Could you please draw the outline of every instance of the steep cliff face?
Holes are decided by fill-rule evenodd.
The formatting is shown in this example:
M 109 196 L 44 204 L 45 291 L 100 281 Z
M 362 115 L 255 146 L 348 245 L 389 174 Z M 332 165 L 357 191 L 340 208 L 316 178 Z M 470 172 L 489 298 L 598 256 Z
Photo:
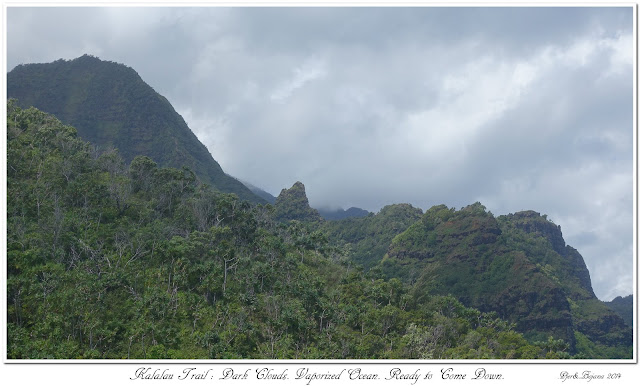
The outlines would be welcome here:
M 458 211 L 442 205 L 429 209 L 422 218 L 393 240 L 383 264 L 388 270 L 400 266 L 407 272 L 413 272 L 415 297 L 419 300 L 434 294 L 450 294 L 460 299 L 463 303 L 484 311 L 494 311 L 501 317 L 516 323 L 516 328 L 532 339 L 544 339 L 549 334 L 573 344 L 573 327 L 570 311 L 570 305 L 561 287 L 550 279 L 520 251 L 513 250 L 507 246 L 497 219 L 477 202 Z
M 506 218 L 510 219 L 515 227 L 527 233 L 539 235 L 547 239 L 555 251 L 561 254 L 563 253 L 565 246 L 565 242 L 562 236 L 561 227 L 550 222 L 546 218 L 546 216 L 541 216 L 540 213 L 531 210 L 519 212 L 505 216 Z
M 512 228 L 524 232 L 527 236 L 527 245 L 521 243 L 520 248 L 524 248 L 530 251 L 529 257 L 533 262 L 541 264 L 551 264 L 561 277 L 563 281 L 563 287 L 570 292 L 571 297 L 575 299 L 588 299 L 595 298 L 588 270 L 584 260 L 577 250 L 566 244 L 563 238 L 560 226 L 552 223 L 535 211 L 525 211 L 498 217 L 502 227 L 508 230 Z
M 496 218 L 480 204 L 476 203 L 456 211 L 443 205 L 433 207 L 426 212 L 423 217 L 394 239 L 381 265 L 386 272 L 392 272 L 415 284 L 413 288 L 418 301 L 434 294 L 451 294 L 467 305 L 486 311 L 494 311 L 501 317 L 516 324 L 516 329 L 532 340 L 545 340 L 549 336 L 569 342 L 571 349 L 576 350 L 576 333 L 582 334 L 593 342 L 611 345 L 625 345 L 630 343 L 631 336 L 619 317 L 609 310 L 595 297 L 586 265 L 578 252 L 565 244 L 560 228 L 536 212 L 527 211 Z
M 317 210 L 310 207 L 306 193 L 305 187 L 302 183 L 298 181 L 289 189 L 283 189 L 276 199 L 274 206 L 276 219 L 280 221 L 288 221 L 293 220 L 309 222 L 322 221 L 322 218 Z
M 592 287 L 589 272 L 583 258 L 577 250 L 566 244 L 562 236 L 560 225 L 554 224 L 536 212 L 526 211 L 499 217 L 498 219 L 512 248 L 523 251 L 529 260 L 542 270 L 554 283 L 561 287 L 571 306 L 571 314 L 574 327 L 577 332 L 583 334 L 594 342 L 609 345 L 624 345 L 629 343 L 632 338 L 631 330 L 625 325 L 623 320 L 595 296 Z

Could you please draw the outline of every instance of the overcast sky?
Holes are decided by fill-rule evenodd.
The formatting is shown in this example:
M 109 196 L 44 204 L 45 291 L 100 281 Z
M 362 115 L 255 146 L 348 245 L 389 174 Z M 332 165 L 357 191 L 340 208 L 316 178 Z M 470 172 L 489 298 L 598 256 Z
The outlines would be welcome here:
M 423 209 L 442 203 L 457 208 L 479 201 L 496 215 L 531 209 L 546 215 L 562 228 L 566 242 L 579 250 L 588 265 L 596 294 L 603 300 L 632 293 L 633 250 L 633 8 L 215 8 L 8 8 L 7 14 L 7 71 L 19 64 L 77 58 L 85 53 L 132 67 L 157 91 L 168 99 L 227 173 L 258 186 L 275 195 L 298 180 L 304 183 L 312 206 L 360 207 L 375 212 L 387 204 L 407 202 Z

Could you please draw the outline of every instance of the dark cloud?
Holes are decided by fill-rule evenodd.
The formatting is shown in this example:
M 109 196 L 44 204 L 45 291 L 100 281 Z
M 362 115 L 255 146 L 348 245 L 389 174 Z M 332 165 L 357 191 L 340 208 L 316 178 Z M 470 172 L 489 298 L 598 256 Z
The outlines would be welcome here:
M 375 211 L 390 203 L 409 202 L 424 209 L 440 203 L 459 208 L 479 200 L 497 215 L 530 208 L 546 214 L 561 226 L 567 242 L 581 251 L 590 269 L 596 295 L 606 299 L 632 292 L 633 7 L 418 7 L 290 8 L 284 7 L 124 8 L 8 8 L 7 68 L 23 63 L 70 59 L 88 53 L 133 67 L 147 83 L 166 96 L 227 172 L 275 194 L 299 180 L 305 183 L 311 203 L 317 206 L 356 206 Z

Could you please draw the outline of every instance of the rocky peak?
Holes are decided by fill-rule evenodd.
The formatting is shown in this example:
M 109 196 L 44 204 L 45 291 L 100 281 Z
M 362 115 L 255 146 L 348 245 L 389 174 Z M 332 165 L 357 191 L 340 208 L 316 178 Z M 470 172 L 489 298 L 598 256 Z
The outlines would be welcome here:
M 275 202 L 275 214 L 277 219 L 281 221 L 297 220 L 298 221 L 322 221 L 322 218 L 317 210 L 310 207 L 306 194 L 305 187 L 302 183 L 298 181 L 289 189 L 282 189 Z

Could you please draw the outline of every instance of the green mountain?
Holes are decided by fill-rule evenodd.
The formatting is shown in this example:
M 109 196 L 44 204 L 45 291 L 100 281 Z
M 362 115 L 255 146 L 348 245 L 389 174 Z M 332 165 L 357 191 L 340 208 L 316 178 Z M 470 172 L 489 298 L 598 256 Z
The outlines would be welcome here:
M 289 189 L 283 189 L 276 199 L 274 206 L 276 219 L 280 221 L 289 221 L 293 220 L 307 222 L 314 222 L 323 220 L 318 211 L 310 207 L 306 194 L 305 187 L 302 183 L 298 181 Z
M 394 238 L 380 266 L 387 276 L 401 277 L 407 282 L 414 282 L 413 293 L 417 300 L 436 294 L 454 296 L 467 306 L 487 312 L 496 312 L 501 318 L 515 323 L 516 329 L 533 341 L 542 341 L 552 337 L 567 342 L 573 352 L 589 352 L 593 355 L 607 357 L 610 347 L 616 347 L 619 355 L 628 355 L 632 339 L 631 331 L 622 320 L 594 295 L 585 263 L 578 252 L 565 244 L 559 227 L 533 211 L 521 212 L 496 218 L 480 204 L 476 203 L 456 211 L 443 205 L 433 207 L 405 231 Z
M 341 220 L 349 218 L 359 218 L 366 217 L 370 212 L 363 209 L 354 207 L 351 207 L 346 210 L 341 208 L 332 210 L 327 208 L 319 208 L 318 210 L 321 216 L 326 220 Z
M 387 280 L 372 272 L 366 275 L 350 266 L 346 252 L 327 243 L 326 239 L 305 233 L 304 224 L 294 221 L 288 224 L 275 221 L 272 206 L 253 206 L 232 194 L 221 193 L 199 183 L 189 170 L 160 167 L 147 156 L 136 156 L 128 166 L 116 151 L 96 154 L 91 144 L 79 139 L 75 129 L 34 108 L 22 109 L 10 100 L 7 106 L 7 258 L 6 305 L 7 357 L 11 359 L 215 359 L 268 358 L 272 359 L 419 358 L 568 358 L 567 346 L 551 339 L 541 343 L 530 342 L 494 313 L 486 313 L 465 306 L 451 296 L 412 297 L 411 288 L 397 279 Z M 301 201 L 302 184 L 287 191 Z M 387 209 L 392 212 L 407 209 L 400 206 Z
M 249 187 L 226 175 L 165 99 L 144 83 L 132 68 L 86 56 L 70 61 L 19 66 L 8 74 L 8 95 L 21 97 L 20 106 L 38 105 L 60 119 L 34 108 L 20 108 L 15 100 L 7 102 L 7 354 L 9 358 L 632 358 L 632 297 L 606 303 L 596 299 L 583 257 L 565 243 L 560 227 L 532 210 L 496 217 L 478 203 L 457 210 L 439 204 L 425 212 L 408 204 L 389 205 L 373 215 L 352 207 L 348 212 L 361 216 L 324 222 L 321 213 L 309 206 L 304 185 L 298 182 L 278 196 L 263 195 L 273 205 L 252 205 L 248 201 L 264 203 L 259 188 Z
M 412 224 L 419 220 L 422 215 L 422 210 L 414 207 L 409 204 L 395 204 L 386 206 L 376 214 L 370 214 L 362 218 L 350 218 L 338 221 L 325 222 L 321 228 L 327 235 L 332 242 L 350 251 L 351 260 L 361 265 L 367 270 L 380 262 L 386 253 L 393 238 L 405 230 Z
M 20 106 L 24 108 L 31 106 L 52 114 L 62 121 L 75 127 L 82 138 L 102 148 L 116 147 L 127 164 L 137 155 L 146 155 L 162 166 L 180 167 L 187 166 L 204 182 L 223 192 L 235 193 L 242 199 L 258 203 L 266 203 L 238 181 L 226 175 L 207 149 L 197 138 L 179 114 L 174 110 L 169 101 L 147 85 L 133 69 L 121 64 L 101 60 L 92 56 L 86 55 L 70 61 L 59 60 L 52 63 L 19 65 L 7 74 L 7 93 L 9 98 L 17 98 Z
M 625 322 L 628 326 L 633 327 L 633 295 L 629 295 L 624 297 L 619 296 L 609 302 L 605 302 L 606 305 L 620 316 Z

